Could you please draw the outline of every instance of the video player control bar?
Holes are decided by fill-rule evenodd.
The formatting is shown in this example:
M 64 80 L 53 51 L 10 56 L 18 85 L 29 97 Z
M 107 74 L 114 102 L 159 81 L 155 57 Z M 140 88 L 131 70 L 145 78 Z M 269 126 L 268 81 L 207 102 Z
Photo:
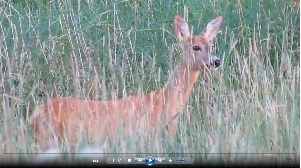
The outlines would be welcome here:
M 148 156 L 146 157 L 107 157 L 106 159 L 106 163 L 109 164 L 144 164 L 148 165 L 161 164 L 193 164 L 194 160 L 194 158 L 192 157 L 160 157 Z

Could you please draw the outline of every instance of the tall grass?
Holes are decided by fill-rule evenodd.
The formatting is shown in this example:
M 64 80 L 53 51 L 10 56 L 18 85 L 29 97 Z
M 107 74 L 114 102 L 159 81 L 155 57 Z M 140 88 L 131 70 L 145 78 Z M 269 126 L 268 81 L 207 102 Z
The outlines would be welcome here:
M 137 144 L 137 136 L 120 134 L 115 140 L 104 143 L 104 151 L 113 153 L 158 151 L 169 153 L 202 153 L 199 158 L 203 161 L 209 161 L 215 158 L 222 162 L 225 158 L 234 161 L 243 157 L 260 159 L 261 155 L 243 155 L 237 153 L 295 153 L 299 155 L 300 125 L 300 8 L 292 5 L 292 1 L 270 0 L 228 1 L 204 0 L 206 1 L 190 0 L 152 1 L 154 0 L 94 1 L 90 0 L 84 1 L 51 1 L 43 0 L 7 1 L 1 0 L 0 5 L 0 89 L 1 95 L 0 150 L 4 153 L 24 153 L 39 152 L 33 142 L 32 128 L 27 124 L 27 120 L 36 105 L 51 97 L 69 96 L 99 100 L 111 100 L 138 93 L 145 93 L 162 87 L 168 78 L 168 74 L 174 70 L 180 55 L 178 54 L 179 44 L 173 34 L 172 20 L 175 13 L 179 13 L 186 18 L 194 34 L 199 33 L 208 22 L 219 14 L 223 14 L 223 24 L 215 42 L 215 51 L 222 60 L 222 67 L 211 73 L 211 110 L 207 111 L 202 107 L 204 82 L 201 75 L 190 96 L 189 103 L 181 114 L 176 143 L 161 143 L 159 136 L 157 141 Z M 0 154 L 6 159 L 12 161 L 19 160 L 28 161 L 33 157 L 29 154 Z M 146 147 L 144 143 L 152 144 Z M 231 155 L 217 153 L 232 153 Z

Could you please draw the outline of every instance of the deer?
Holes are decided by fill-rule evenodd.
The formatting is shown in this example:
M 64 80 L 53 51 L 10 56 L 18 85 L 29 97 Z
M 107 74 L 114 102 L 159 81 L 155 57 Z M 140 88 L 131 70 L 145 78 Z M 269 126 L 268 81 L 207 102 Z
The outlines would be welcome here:
M 138 129 L 142 126 L 146 129 L 150 130 L 148 135 L 155 135 L 156 128 L 161 128 L 166 130 L 168 139 L 173 140 L 175 139 L 179 121 L 178 116 L 183 110 L 188 100 L 194 85 L 197 81 L 200 73 L 216 68 L 220 67 L 221 61 L 216 55 L 212 53 L 213 47 L 211 40 L 214 39 L 219 31 L 222 20 L 222 16 L 217 17 L 207 24 L 207 25 L 199 34 L 195 35 L 191 34 L 187 23 L 179 14 L 175 14 L 173 19 L 174 33 L 180 42 L 181 50 L 181 56 L 178 64 L 166 83 L 163 87 L 148 93 L 135 95 L 113 100 L 90 100 L 71 97 L 61 97 L 49 98 L 45 103 L 36 106 L 34 111 L 29 118 L 29 122 L 32 126 L 34 131 L 34 140 L 41 150 L 45 150 L 49 148 L 51 144 L 55 142 L 60 143 L 64 142 L 72 146 L 78 144 L 84 133 L 91 142 L 95 142 L 104 137 L 113 138 L 118 135 L 117 127 L 121 128 L 120 131 L 132 131 L 136 134 Z

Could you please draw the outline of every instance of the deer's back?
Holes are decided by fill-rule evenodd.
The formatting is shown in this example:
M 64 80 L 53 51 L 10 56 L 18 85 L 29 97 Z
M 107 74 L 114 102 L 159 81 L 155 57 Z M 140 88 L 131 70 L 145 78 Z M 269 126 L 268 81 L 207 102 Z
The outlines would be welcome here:
M 136 133 L 137 129 L 144 130 L 148 128 L 153 128 L 157 126 L 164 127 L 164 123 L 160 123 L 159 119 L 163 117 L 160 114 L 168 111 L 163 110 L 164 104 L 161 94 L 164 93 L 159 91 L 152 94 L 148 94 L 144 97 L 138 96 L 131 96 L 125 99 L 121 99 L 109 101 L 100 101 L 84 100 L 71 97 L 61 97 L 50 99 L 43 105 L 37 107 L 32 116 L 33 124 L 35 132 L 35 140 L 40 144 L 44 143 L 48 144 L 51 142 L 45 142 L 45 138 L 53 141 L 53 135 L 56 136 L 59 141 L 63 140 L 72 145 L 77 145 L 84 137 L 91 142 L 95 142 L 103 140 L 107 137 L 112 138 L 121 133 L 127 133 L 128 130 L 132 133 Z M 48 146 L 46 147 L 42 147 L 44 151 Z

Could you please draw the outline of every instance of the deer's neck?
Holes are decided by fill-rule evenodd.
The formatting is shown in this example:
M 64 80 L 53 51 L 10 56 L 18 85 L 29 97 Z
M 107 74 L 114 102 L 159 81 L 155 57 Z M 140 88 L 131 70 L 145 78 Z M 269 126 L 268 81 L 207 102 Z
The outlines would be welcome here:
M 178 113 L 182 111 L 184 107 L 187 102 L 193 86 L 197 80 L 200 70 L 197 70 L 190 67 L 189 66 L 185 61 L 181 61 L 177 68 L 177 69 L 173 74 L 164 88 L 163 87 L 165 98 L 165 102 L 168 108 L 167 111 L 169 111 L 170 116 L 168 117 L 171 119 L 175 117 Z

